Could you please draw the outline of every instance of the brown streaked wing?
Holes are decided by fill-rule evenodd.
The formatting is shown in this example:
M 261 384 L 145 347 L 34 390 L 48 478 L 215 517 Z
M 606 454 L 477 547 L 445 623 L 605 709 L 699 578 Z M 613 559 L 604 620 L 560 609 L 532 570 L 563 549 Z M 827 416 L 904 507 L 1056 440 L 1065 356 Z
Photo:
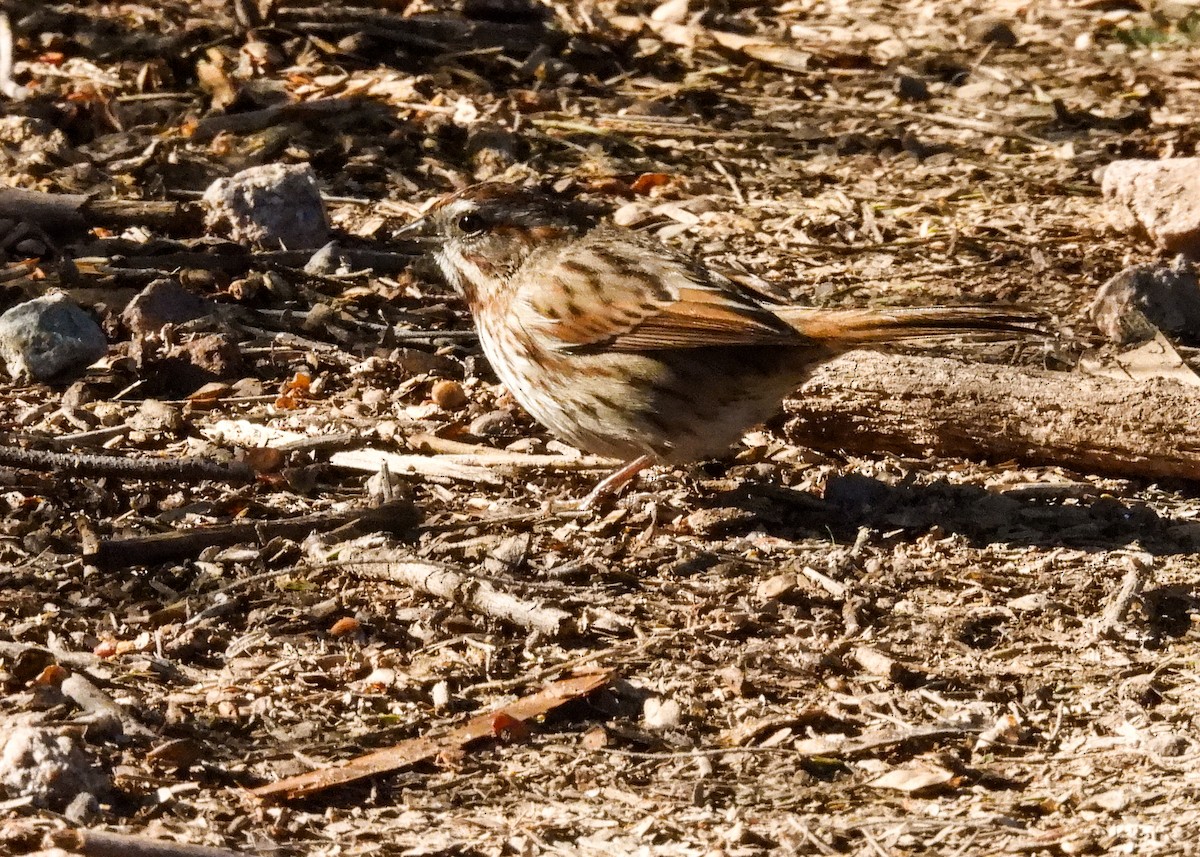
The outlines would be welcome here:
M 526 329 L 561 350 L 598 348 L 629 352 L 727 345 L 799 344 L 806 340 L 767 308 L 740 294 L 737 286 L 679 259 L 627 245 L 616 252 L 592 246 L 550 262 L 524 290 L 517 310 Z

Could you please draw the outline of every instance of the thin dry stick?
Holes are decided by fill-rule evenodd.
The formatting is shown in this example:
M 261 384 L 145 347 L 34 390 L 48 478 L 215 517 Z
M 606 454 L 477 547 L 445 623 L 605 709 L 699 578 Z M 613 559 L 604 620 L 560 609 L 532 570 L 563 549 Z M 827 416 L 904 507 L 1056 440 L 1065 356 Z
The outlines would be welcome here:
M 486 484 L 499 484 L 503 481 L 496 473 L 496 469 L 543 468 L 565 471 L 607 470 L 614 465 L 613 460 L 595 456 L 581 456 L 577 458 L 550 454 L 532 454 L 476 447 L 477 452 L 430 455 L 415 455 L 391 453 L 385 450 L 366 448 L 335 453 L 330 459 L 330 465 L 375 473 L 385 461 L 392 473 L 411 473 Z
M 375 106 L 364 100 L 351 98 L 324 98 L 300 102 L 291 102 L 273 105 L 258 110 L 210 116 L 198 122 L 191 136 L 192 142 L 206 142 L 220 133 L 242 134 L 253 133 L 286 122 L 320 119 L 357 110 L 369 110 Z M 374 108 L 381 110 L 381 106 Z
M 78 829 L 53 832 L 47 835 L 48 846 L 64 849 L 88 857 L 249 857 L 248 852 L 235 851 L 223 848 L 187 844 L 138 836 L 111 833 L 104 831 Z
M 611 669 L 558 680 L 535 693 L 475 716 L 462 725 L 449 731 L 405 740 L 391 747 L 351 759 L 329 768 L 315 770 L 254 789 L 251 793 L 261 799 L 273 801 L 303 797 L 368 777 L 393 772 L 449 751 L 456 751 L 477 740 L 497 735 L 517 722 L 530 721 L 570 701 L 584 696 L 608 683 L 612 676 Z
M 92 269 L 101 274 L 137 273 L 146 270 L 157 272 L 169 272 L 182 268 L 218 271 L 230 274 L 242 273 L 251 268 L 303 268 L 313 256 L 313 251 L 276 250 L 250 251 L 240 247 L 218 254 L 198 251 L 126 256 L 92 256 L 75 258 L 74 263 L 85 273 Z M 369 270 L 375 273 L 400 273 L 411 267 L 414 257 L 424 251 L 417 242 L 396 240 L 393 252 L 355 248 L 338 248 L 337 255 L 345 260 L 356 270 Z
M 15 659 L 32 655 L 42 658 L 47 663 L 58 663 L 77 671 L 85 671 L 95 667 L 101 663 L 100 657 L 89 652 L 74 652 L 58 649 L 45 648 L 31 644 L 4 641 L 0 641 L 0 656 L 10 659 Z
M 897 745 L 913 742 L 926 742 L 952 739 L 968 735 L 977 730 L 961 727 L 929 727 L 900 731 L 874 733 L 837 742 L 820 737 L 812 739 L 802 739 L 789 746 L 737 746 L 714 748 L 701 748 L 679 751 L 635 751 L 618 748 L 606 748 L 602 751 L 612 755 L 640 759 L 659 760 L 685 759 L 703 757 L 716 757 L 732 754 L 798 755 L 814 757 L 833 758 L 849 758 L 868 754 Z
M 406 455 L 371 449 L 339 451 L 331 456 L 329 462 L 331 466 L 374 473 L 386 462 L 390 472 L 397 474 L 417 474 L 433 479 L 445 479 L 473 483 L 499 485 L 503 480 L 489 469 L 448 460 L 446 456 Z
M 393 552 L 385 549 L 362 549 L 350 542 L 332 548 L 331 556 L 336 557 L 337 565 L 359 575 L 401 583 L 419 591 L 448 600 L 473 611 L 513 624 L 540 632 L 551 638 L 562 638 L 575 635 L 579 631 L 574 617 L 562 610 L 533 603 L 496 589 L 488 582 L 472 576 L 464 570 L 430 562 L 398 559 Z
M 418 523 L 420 516 L 414 505 L 408 500 L 401 500 L 370 509 L 356 509 L 335 513 L 320 513 L 282 520 L 249 522 L 201 527 L 140 537 L 94 542 L 85 538 L 82 553 L 87 562 L 101 569 L 122 568 L 140 565 L 152 565 L 177 558 L 195 556 L 209 546 L 226 546 L 245 543 L 262 545 L 277 537 L 300 539 L 315 531 L 331 531 L 349 525 L 361 529 L 366 527 L 393 532 L 409 529 Z
M 115 199 L 95 199 L 83 194 L 52 194 L 13 188 L 0 188 L 0 215 L 34 223 L 50 231 L 95 226 L 118 228 L 134 225 L 157 227 L 174 232 L 200 232 L 203 227 L 203 213 L 199 206 L 193 203 Z
M 7 446 L 0 446 L 0 465 L 29 470 L 75 476 L 111 476 L 129 479 L 162 480 L 167 481 L 210 479 L 237 483 L 254 481 L 256 475 L 253 469 L 242 463 L 223 463 L 200 457 L 173 459 L 142 457 L 126 457 L 90 454 L 62 453 Z

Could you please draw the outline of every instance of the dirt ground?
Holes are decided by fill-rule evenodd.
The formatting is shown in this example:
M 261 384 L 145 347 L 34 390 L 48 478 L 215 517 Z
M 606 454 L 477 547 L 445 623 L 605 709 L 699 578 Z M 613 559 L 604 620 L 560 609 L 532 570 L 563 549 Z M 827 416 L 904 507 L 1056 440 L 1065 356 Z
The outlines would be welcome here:
M 572 511 L 602 471 L 580 467 L 505 394 L 476 348 L 463 306 L 394 233 L 431 197 L 485 178 L 534 181 L 608 205 L 619 219 L 804 302 L 830 306 L 993 302 L 1034 307 L 1055 320 L 1050 344 L 941 342 L 932 353 L 1070 372 L 1080 353 L 1106 348 L 1084 312 L 1097 287 L 1124 266 L 1156 259 L 1145 240 L 1106 228 L 1095 170 L 1116 158 L 1196 155 L 1200 132 L 1200 15 L 1181 4 L 1122 2 L 641 2 L 285 4 L 256 23 L 252 3 L 9 3 L 21 100 L 7 100 L 0 131 L 3 183 L 36 191 L 192 203 L 212 180 L 260 163 L 311 163 L 344 248 L 380 255 L 339 273 L 306 273 L 301 261 L 241 252 L 182 217 L 33 234 L 37 267 L 9 240 L 1 309 L 56 286 L 96 312 L 113 343 L 109 358 L 67 387 L 0 382 L 0 417 L 8 445 L 51 451 L 250 462 L 260 475 L 248 484 L 195 476 L 160 479 L 0 468 L 0 730 L 42 725 L 75 749 L 57 783 L 36 799 L 14 787 L 19 770 L 0 785 L 0 852 L 28 854 L 62 830 L 109 831 L 267 855 L 1187 854 L 1200 843 L 1200 700 L 1196 483 L 1154 483 L 1003 462 L 848 456 L 790 447 L 774 422 L 721 462 L 650 473 L 608 509 Z M 478 714 L 586 670 L 612 670 L 602 689 L 465 747 L 438 746 L 435 758 L 296 800 L 262 802 L 247 790 L 420 736 L 440 736 Z M 341 548 L 336 514 L 369 506 L 381 480 L 335 464 L 335 453 L 367 447 L 443 460 L 459 443 L 511 450 L 513 466 L 399 474 L 392 488 L 418 517 Z M 345 561 L 367 547 L 410 562 L 435 562 L 540 606 L 571 614 L 570 632 L 538 631 L 373 575 Z M 320 514 L 313 535 L 248 536 L 154 561 L 95 563 L 87 543 Z M 131 295 L 163 276 L 220 305 L 209 320 L 139 333 L 120 314 Z M 333 106 L 263 112 L 272 104 L 321 100 Z

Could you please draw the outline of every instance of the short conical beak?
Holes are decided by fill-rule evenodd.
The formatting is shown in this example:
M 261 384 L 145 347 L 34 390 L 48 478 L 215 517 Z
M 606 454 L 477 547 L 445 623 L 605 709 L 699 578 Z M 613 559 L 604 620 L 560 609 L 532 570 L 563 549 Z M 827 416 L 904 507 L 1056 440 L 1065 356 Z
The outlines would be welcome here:
M 435 225 L 430 217 L 423 216 L 400 228 L 394 235 L 398 239 L 427 243 L 431 243 L 437 240 L 439 236 Z

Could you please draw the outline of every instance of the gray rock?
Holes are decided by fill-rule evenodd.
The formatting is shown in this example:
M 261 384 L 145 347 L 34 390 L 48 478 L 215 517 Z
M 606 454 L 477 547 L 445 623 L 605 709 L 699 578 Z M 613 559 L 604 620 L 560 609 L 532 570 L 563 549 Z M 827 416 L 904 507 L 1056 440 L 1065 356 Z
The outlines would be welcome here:
M 30 797 L 36 806 L 62 807 L 81 792 L 95 792 L 109 788 L 108 778 L 83 749 L 78 737 L 66 731 L 37 726 L 7 724 L 8 728 L 0 730 L 0 787 L 9 798 Z
M 1200 157 L 1155 160 L 1125 160 L 1112 162 L 1104 170 L 1101 182 L 1103 195 L 1109 204 L 1109 220 L 1114 227 L 1125 231 L 1141 229 L 1163 250 L 1173 253 L 1183 253 L 1194 259 L 1200 257 Z
M 308 274 L 319 275 L 329 275 L 348 272 L 351 266 L 340 254 L 340 248 L 336 241 L 330 241 L 314 253 L 306 263 L 303 270 Z
M 206 223 L 210 229 L 226 228 L 232 240 L 267 249 L 316 249 L 329 241 L 329 226 L 314 174 L 310 166 L 272 164 L 245 169 L 231 177 L 217 180 L 206 190 L 202 200 L 207 209 Z
M 0 316 L 0 354 L 11 377 L 42 381 L 58 380 L 81 372 L 107 353 L 108 343 L 100 326 L 93 318 L 62 293 L 52 293 L 14 306 Z
M 1101 287 L 1089 308 L 1089 313 L 1099 330 L 1115 343 L 1122 344 L 1141 341 L 1154 337 L 1156 329 L 1195 341 L 1200 341 L 1200 286 L 1195 269 L 1185 257 L 1180 256 L 1170 265 L 1139 265 L 1122 270 Z
M 142 403 L 137 412 L 130 416 L 128 424 L 133 430 L 147 432 L 162 432 L 170 434 L 177 433 L 182 427 L 184 422 L 182 412 L 179 408 L 154 399 L 147 399 Z
M 13 114 L 0 117 L 0 146 L 17 153 L 24 158 L 39 163 L 46 163 L 64 156 L 69 148 L 68 140 L 62 132 L 44 120 L 32 117 Z
M 176 279 L 162 278 L 152 282 L 132 299 L 122 313 L 122 319 L 133 334 L 144 335 L 157 332 L 166 324 L 179 324 L 209 315 L 213 310 L 213 304 L 187 290 Z
M 902 100 L 912 102 L 926 101 L 931 98 L 931 94 L 926 83 L 919 78 L 909 75 L 900 75 L 893 84 L 893 90 Z
M 966 23 L 966 35 L 969 40 L 983 44 L 994 44 L 1000 47 L 1015 47 L 1018 43 L 1018 38 L 1009 24 L 1001 19 L 985 15 L 974 18 Z

